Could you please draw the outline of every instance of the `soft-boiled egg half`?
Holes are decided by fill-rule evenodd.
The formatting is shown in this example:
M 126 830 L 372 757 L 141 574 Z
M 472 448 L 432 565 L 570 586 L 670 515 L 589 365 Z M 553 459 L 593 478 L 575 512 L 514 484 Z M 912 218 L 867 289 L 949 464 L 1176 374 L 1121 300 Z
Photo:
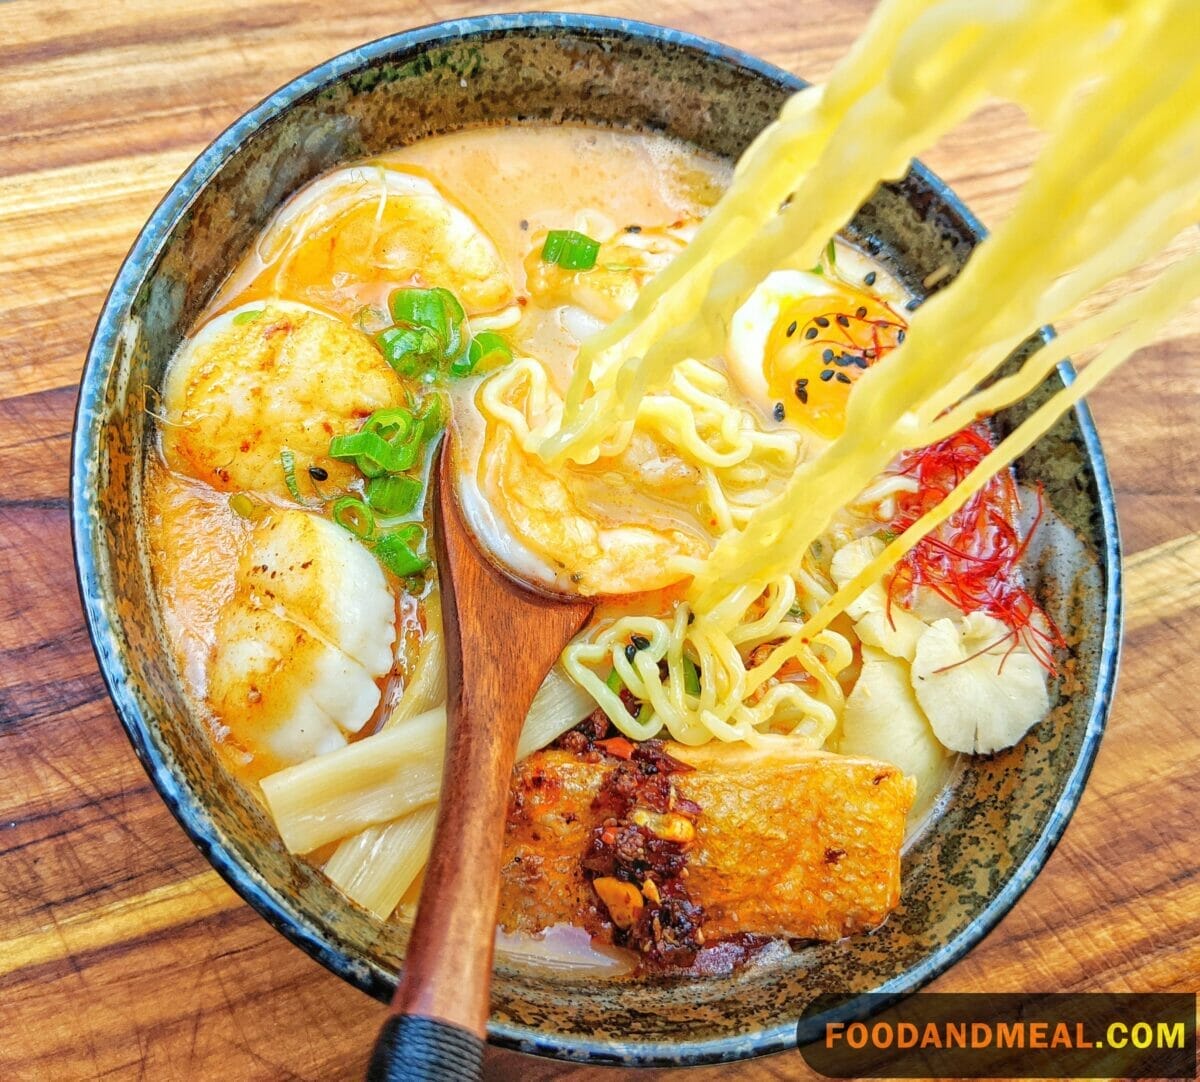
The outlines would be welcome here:
M 860 375 L 903 341 L 906 323 L 890 305 L 870 291 L 853 286 L 838 278 L 804 271 L 785 270 L 770 273 L 732 317 L 727 360 L 730 374 L 743 392 L 769 412 L 795 422 L 827 439 L 835 438 L 844 428 L 846 402 Z

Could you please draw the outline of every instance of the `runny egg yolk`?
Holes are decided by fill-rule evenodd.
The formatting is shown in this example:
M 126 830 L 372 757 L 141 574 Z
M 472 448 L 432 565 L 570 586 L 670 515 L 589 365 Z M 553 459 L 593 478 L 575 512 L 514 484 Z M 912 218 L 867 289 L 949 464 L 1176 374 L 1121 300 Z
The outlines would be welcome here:
M 786 404 L 787 415 L 827 439 L 833 439 L 844 430 L 846 405 L 852 389 L 862 373 L 897 347 L 904 337 L 906 323 L 890 306 L 869 294 L 847 287 L 832 295 L 798 297 L 780 308 L 780 313 L 768 337 L 762 366 L 772 398 Z

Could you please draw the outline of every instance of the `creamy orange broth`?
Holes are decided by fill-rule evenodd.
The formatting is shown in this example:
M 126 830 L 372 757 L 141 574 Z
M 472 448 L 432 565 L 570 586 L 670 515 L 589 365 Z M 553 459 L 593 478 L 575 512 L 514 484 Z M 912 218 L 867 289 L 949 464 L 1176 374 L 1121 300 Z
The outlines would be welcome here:
M 572 228 L 581 212 L 600 216 L 617 229 L 632 225 L 650 229 L 702 217 L 730 179 L 727 165 L 662 136 L 560 126 L 486 129 L 433 138 L 374 160 L 379 164 L 421 175 L 472 217 L 491 238 L 510 271 L 521 313 L 520 323 L 504 332 L 518 352 L 532 344 L 542 356 L 559 346 L 546 324 L 547 311 L 525 294 L 526 261 L 537 236 L 551 228 Z M 252 754 L 207 707 L 207 664 L 213 648 L 217 616 L 233 594 L 238 549 L 250 526 L 230 509 L 229 495 L 171 471 L 157 458 L 147 467 L 147 530 L 154 579 L 178 670 L 230 767 L 246 781 L 255 781 L 284 765 L 264 753 Z M 195 328 L 223 311 L 275 295 L 346 318 L 346 297 L 334 295 L 321 251 L 344 240 L 337 231 L 314 231 L 320 242 L 305 245 L 280 276 L 278 261 L 263 261 L 256 248 L 243 258 Z M 381 681 L 384 696 L 377 715 L 357 736 L 373 733 L 401 692 L 420 644 L 426 599 L 409 595 L 394 582 L 398 594 L 396 663 L 392 673 Z M 381 274 L 356 286 L 355 304 L 384 306 L 392 289 L 410 283 Z M 275 294 L 277 283 L 286 284 L 286 290 Z M 565 371 L 572 357 L 560 358 Z

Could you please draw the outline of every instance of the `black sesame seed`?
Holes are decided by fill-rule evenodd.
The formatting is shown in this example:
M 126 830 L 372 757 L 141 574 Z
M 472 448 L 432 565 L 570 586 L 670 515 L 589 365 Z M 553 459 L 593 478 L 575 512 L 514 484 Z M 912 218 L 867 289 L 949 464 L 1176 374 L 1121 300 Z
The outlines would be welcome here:
M 797 329 L 797 321 L 792 321 L 789 325 L 786 330 L 786 336 L 789 337 L 793 336 Z
M 876 236 L 869 236 L 866 240 L 865 245 L 868 251 L 871 255 L 875 255 L 879 253 L 882 247 L 881 241 Z
M 869 368 L 869 363 L 865 357 L 857 357 L 853 359 L 853 363 L 858 367 L 864 369 Z
M 877 275 L 875 271 L 870 271 L 864 278 L 864 283 L 868 286 L 873 286 L 876 281 Z
M 915 311 L 920 306 L 921 302 L 919 299 L 914 298 L 907 302 L 905 306 L 906 310 L 910 311 Z
M 626 646 L 624 651 L 626 659 L 632 664 L 637 652 L 637 648 L 631 643 Z
M 642 227 L 639 225 L 630 225 L 625 228 L 625 232 L 632 234 L 637 234 L 642 231 Z
M 783 402 L 777 402 L 774 407 L 773 413 L 774 419 L 778 422 L 782 422 L 785 418 L 785 408 Z
M 866 316 L 867 312 L 866 307 L 859 307 L 856 311 L 855 315 L 857 319 L 862 319 Z
M 315 481 L 322 482 L 328 480 L 328 471 L 319 466 L 313 465 L 308 468 L 309 476 Z
M 906 331 L 902 328 L 897 335 L 897 343 L 901 344 L 905 341 L 906 335 Z
M 835 355 L 833 350 L 827 347 L 823 352 L 822 357 L 823 361 L 827 364 L 834 360 Z
M 839 367 L 846 367 L 855 363 L 856 358 L 848 354 L 844 353 L 836 358 L 834 364 Z
M 827 328 L 829 325 L 829 321 L 826 317 L 820 316 L 815 319 L 817 325 L 822 328 Z
M 795 395 L 802 404 L 807 404 L 808 398 L 808 394 L 807 389 L 808 379 L 802 378 L 795 381 Z
M 806 330 L 805 334 L 805 338 L 810 340 L 816 338 L 819 332 L 816 327 L 811 327 Z
M 839 314 L 837 317 L 837 322 L 841 327 L 845 328 L 849 326 L 849 319 L 843 314 Z
M 823 382 L 827 382 L 832 379 L 835 373 L 832 369 L 825 369 L 820 372 L 820 378 Z
M 650 640 L 643 636 L 638 634 L 631 635 L 631 645 L 638 651 L 646 649 L 650 646 Z
M 521 231 L 527 231 L 529 227 L 529 223 L 527 219 L 522 219 L 519 224 Z
M 850 377 L 846 373 L 842 372 L 837 372 L 836 377 L 838 381 L 847 384 L 851 383 Z

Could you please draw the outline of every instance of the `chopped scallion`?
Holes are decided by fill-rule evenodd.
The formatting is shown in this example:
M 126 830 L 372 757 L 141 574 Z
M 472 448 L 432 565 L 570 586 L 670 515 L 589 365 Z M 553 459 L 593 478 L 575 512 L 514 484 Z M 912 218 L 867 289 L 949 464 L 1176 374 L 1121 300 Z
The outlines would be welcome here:
M 417 379 L 431 374 L 436 367 L 441 350 L 437 337 L 432 331 L 422 328 L 392 327 L 375 336 L 386 361 L 399 375 Z
M 386 473 L 400 473 L 412 467 L 417 458 L 420 439 L 409 439 L 402 443 L 392 444 L 374 432 L 362 431 L 353 434 L 336 436 L 330 441 L 329 456 L 341 461 L 354 463 L 365 477 L 374 478 Z
M 239 313 L 233 317 L 232 322 L 233 326 L 240 326 L 255 321 L 264 314 L 264 309 L 258 309 L 256 310 L 247 310 Z
M 832 269 L 836 268 L 836 252 L 835 241 L 832 237 L 828 242 L 820 258 L 815 266 L 811 269 L 811 273 L 823 275 L 826 269 Z
M 567 270 L 580 271 L 591 269 L 595 265 L 600 245 L 598 241 L 574 230 L 552 230 L 548 234 L 541 253 L 542 262 L 555 264 Z
M 456 355 L 461 347 L 462 326 L 466 316 L 463 307 L 450 291 L 439 287 L 429 289 L 417 288 L 402 288 L 393 292 L 390 299 L 391 313 L 397 324 L 420 330 L 427 330 L 435 336 L 441 353 Z
M 386 517 L 405 514 L 412 510 L 416 505 L 422 490 L 421 482 L 413 478 L 405 476 L 380 476 L 370 480 L 366 488 L 366 499 L 371 508 L 380 515 Z
M 697 665 L 691 658 L 684 656 L 683 661 L 685 691 L 690 695 L 699 696 L 701 692 L 700 674 Z
M 467 354 L 468 366 L 466 374 L 481 368 L 485 372 L 504 366 L 513 360 L 513 354 L 511 348 L 505 339 L 496 332 L 482 331 L 471 339 Z
M 375 533 L 375 521 L 371 508 L 362 500 L 357 497 L 345 496 L 334 502 L 332 509 L 332 520 L 362 540 L 370 540 Z
M 445 419 L 446 411 L 441 393 L 433 393 L 428 398 L 416 416 L 416 420 L 421 424 L 423 432 L 423 438 L 429 439 L 441 430 L 445 425 Z
M 619 696 L 626 687 L 614 666 L 606 679 L 606 686 L 615 694 Z M 642 702 L 633 717 L 639 722 L 648 722 L 653 715 L 650 703 Z
M 302 503 L 306 502 L 299 488 L 296 475 L 295 458 L 294 454 L 289 448 L 283 448 L 280 454 L 281 462 L 284 473 L 285 483 L 291 497 L 296 501 Z
M 430 560 L 416 551 L 421 534 L 421 529 L 414 524 L 399 529 L 382 537 L 375 545 L 375 553 L 382 563 L 397 577 L 402 578 L 419 573 L 429 566 Z
M 414 417 L 410 411 L 401 407 L 377 410 L 370 415 L 360 431 L 375 433 L 390 443 L 408 436 L 414 426 Z

